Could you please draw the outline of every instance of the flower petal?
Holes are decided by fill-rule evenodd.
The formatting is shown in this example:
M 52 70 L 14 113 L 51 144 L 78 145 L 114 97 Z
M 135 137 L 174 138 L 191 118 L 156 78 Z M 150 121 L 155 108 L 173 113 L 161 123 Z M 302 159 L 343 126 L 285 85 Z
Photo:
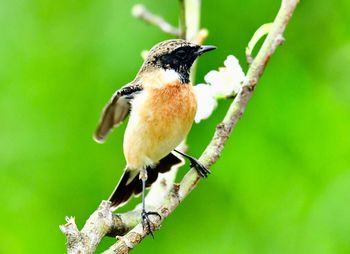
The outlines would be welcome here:
M 208 85 L 204 84 L 199 84 L 195 86 L 194 87 L 194 91 L 197 98 L 197 110 L 195 118 L 195 122 L 198 123 L 202 120 L 207 119 L 212 113 L 216 107 L 217 106 L 217 102 L 215 98 L 213 97 L 212 92 L 212 87 Z
M 210 84 L 213 88 L 212 92 L 216 97 L 227 96 L 233 95 L 237 93 L 240 87 L 242 81 L 244 80 L 245 76 L 243 71 L 239 64 L 239 62 L 234 56 L 230 55 L 224 62 L 225 67 L 219 68 L 219 71 L 210 71 L 204 78 L 206 82 Z

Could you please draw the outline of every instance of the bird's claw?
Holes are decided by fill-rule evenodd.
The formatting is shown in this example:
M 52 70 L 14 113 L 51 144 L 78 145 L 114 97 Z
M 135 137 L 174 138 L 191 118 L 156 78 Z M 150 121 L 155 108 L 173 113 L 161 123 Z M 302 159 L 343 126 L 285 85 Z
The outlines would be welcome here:
M 193 157 L 175 149 L 174 151 L 178 153 L 189 160 L 190 161 L 190 165 L 191 169 L 192 167 L 196 169 L 197 173 L 202 177 L 205 178 L 211 173 L 211 171 L 196 159 Z
M 151 234 L 151 235 L 154 240 L 153 230 L 154 230 L 151 220 L 149 218 L 150 215 L 153 215 L 159 217 L 160 220 L 162 218 L 160 214 L 156 212 L 146 212 L 144 209 L 141 214 L 141 221 L 143 229 L 143 230 L 147 230 L 149 232 L 146 234 Z
M 191 163 L 190 166 L 196 169 L 197 172 L 201 177 L 206 178 L 211 172 L 210 170 L 206 168 L 203 164 L 198 161 L 193 159 L 192 161 L 191 159 Z

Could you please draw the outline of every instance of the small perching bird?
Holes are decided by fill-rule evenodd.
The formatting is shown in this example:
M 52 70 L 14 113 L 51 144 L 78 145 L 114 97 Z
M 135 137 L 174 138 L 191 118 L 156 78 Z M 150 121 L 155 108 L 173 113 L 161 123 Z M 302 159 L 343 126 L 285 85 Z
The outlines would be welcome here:
M 146 223 L 151 234 L 152 232 L 148 215 L 160 215 L 154 212 L 145 212 L 145 188 L 150 186 L 157 178 L 159 173 L 163 173 L 169 171 L 173 165 L 180 163 L 181 159 L 174 154 L 178 154 L 190 160 L 191 164 L 201 176 L 206 177 L 210 171 L 192 157 L 174 149 L 185 139 L 192 125 L 196 113 L 197 103 L 189 77 L 191 67 L 196 58 L 204 53 L 215 49 L 215 46 L 201 46 L 179 39 L 174 39 L 161 42 L 152 48 L 136 77 L 133 81 L 116 91 L 102 113 L 101 119 L 94 137 L 96 141 L 102 143 L 110 131 L 117 126 L 130 114 L 130 118 L 125 132 L 123 148 L 127 164 L 119 182 L 109 199 L 114 210 L 123 204 L 133 195 L 142 194 L 142 223 L 145 228 Z

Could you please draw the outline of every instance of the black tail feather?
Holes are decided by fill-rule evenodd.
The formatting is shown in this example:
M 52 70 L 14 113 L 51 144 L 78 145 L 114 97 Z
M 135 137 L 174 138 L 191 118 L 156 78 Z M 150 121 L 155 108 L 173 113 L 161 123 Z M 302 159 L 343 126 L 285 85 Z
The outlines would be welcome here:
M 127 202 L 132 195 L 139 195 L 142 191 L 142 182 L 139 178 L 139 173 L 134 175 L 130 169 L 126 169 L 123 174 L 117 186 L 110 197 L 109 196 L 109 200 L 112 204 L 111 206 L 114 210 Z M 154 167 L 147 167 L 147 173 L 148 177 L 146 183 L 146 187 L 150 187 L 157 179 L 159 173 L 164 173 L 170 170 L 172 166 L 173 166 L 182 162 L 178 157 L 171 153 L 167 155 L 167 156 L 160 160 L 158 164 Z M 131 180 L 130 182 L 130 178 L 134 178 Z

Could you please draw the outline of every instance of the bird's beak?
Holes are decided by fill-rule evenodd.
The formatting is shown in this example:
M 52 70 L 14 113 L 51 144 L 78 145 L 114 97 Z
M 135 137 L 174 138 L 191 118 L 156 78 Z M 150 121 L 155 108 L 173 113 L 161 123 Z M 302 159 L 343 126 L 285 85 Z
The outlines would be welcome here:
M 202 55 L 203 53 L 211 51 L 217 48 L 216 46 L 206 45 L 202 45 L 204 46 L 200 46 L 200 48 L 196 51 L 198 52 L 196 52 L 198 56 Z

